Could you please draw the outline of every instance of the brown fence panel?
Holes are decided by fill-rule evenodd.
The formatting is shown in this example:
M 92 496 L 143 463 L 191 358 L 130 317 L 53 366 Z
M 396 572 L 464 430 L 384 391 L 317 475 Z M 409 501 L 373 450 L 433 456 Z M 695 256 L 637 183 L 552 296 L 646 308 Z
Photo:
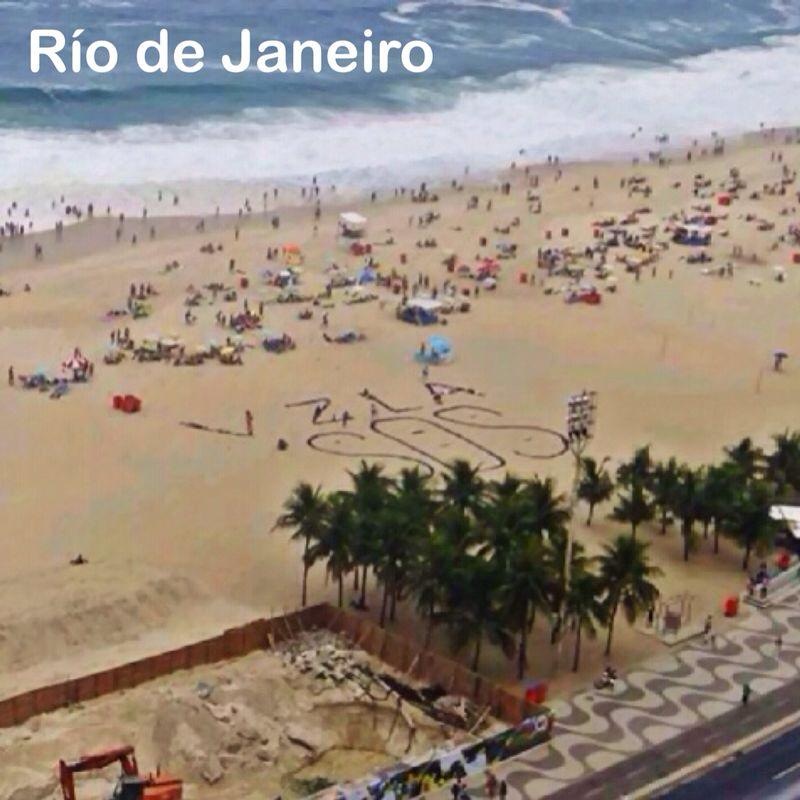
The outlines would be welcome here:
M 442 657 L 437 654 L 431 653 L 429 665 L 428 680 L 442 686 L 445 690 L 450 691 L 454 675 L 455 664 L 448 659 Z
M 473 698 L 475 694 L 476 684 L 480 677 L 477 674 L 458 665 L 454 665 L 453 676 L 452 691 L 456 694 L 469 698 Z
M 15 721 L 14 705 L 13 700 L 7 700 L 0 702 L 0 728 L 12 727 L 16 724 Z
M 243 644 L 244 651 L 248 653 L 255 650 L 268 647 L 267 634 L 267 620 L 260 619 L 243 626 L 242 630 Z
M 187 646 L 187 653 L 186 657 L 187 663 L 187 668 L 192 668 L 205 665 L 209 662 L 208 651 L 208 641 L 203 641 Z
M 505 721 L 511 724 L 518 724 L 524 718 L 523 709 L 524 701 L 519 697 L 514 695 L 506 690 L 498 689 L 497 694 L 497 714 Z
M 95 674 L 96 692 L 97 697 L 112 693 L 117 690 L 116 677 L 116 669 L 111 669 Z
M 95 674 L 76 679 L 75 683 L 76 687 L 77 702 L 84 702 L 93 699 L 97 696 L 97 683 Z
M 224 635 L 207 640 L 208 648 L 208 664 L 215 663 L 226 660 L 226 641 Z
M 128 689 L 132 688 L 136 685 L 135 680 L 135 669 L 130 663 L 114 669 L 114 680 L 117 690 Z
M 393 634 L 387 634 L 385 638 L 385 643 L 383 653 L 383 660 L 388 664 L 399 671 L 404 671 L 407 665 L 408 643 L 402 638 Z
M 37 710 L 35 704 L 35 698 L 36 692 L 28 692 L 13 699 L 13 717 L 16 724 L 20 724 L 36 714 Z
M 245 648 L 244 628 L 240 627 L 226 630 L 223 635 L 224 642 L 225 658 L 230 659 L 241 657 L 249 652 Z

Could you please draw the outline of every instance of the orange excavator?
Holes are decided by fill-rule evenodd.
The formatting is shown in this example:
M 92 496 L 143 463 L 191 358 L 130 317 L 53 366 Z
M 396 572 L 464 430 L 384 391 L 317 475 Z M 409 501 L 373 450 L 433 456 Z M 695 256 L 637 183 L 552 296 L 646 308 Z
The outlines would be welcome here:
M 181 780 L 157 772 L 149 775 L 140 775 L 133 747 L 129 745 L 79 757 L 71 761 L 59 760 L 59 774 L 64 800 L 76 800 L 74 774 L 102 769 L 118 761 L 121 768 L 121 775 L 112 795 L 108 800 L 183 800 L 183 784 Z

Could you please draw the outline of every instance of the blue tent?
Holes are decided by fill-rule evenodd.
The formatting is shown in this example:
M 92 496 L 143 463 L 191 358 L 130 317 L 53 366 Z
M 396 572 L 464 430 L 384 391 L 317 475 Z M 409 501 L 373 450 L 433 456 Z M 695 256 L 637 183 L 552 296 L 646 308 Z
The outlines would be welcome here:
M 375 269 L 368 265 L 365 265 L 357 274 L 356 282 L 360 285 L 368 283 L 372 283 L 376 281 L 376 273 Z
M 452 357 L 452 344 L 446 337 L 436 334 L 428 337 L 424 344 L 424 348 L 417 351 L 415 358 L 419 361 L 430 364 L 434 364 L 441 363 L 448 360 Z

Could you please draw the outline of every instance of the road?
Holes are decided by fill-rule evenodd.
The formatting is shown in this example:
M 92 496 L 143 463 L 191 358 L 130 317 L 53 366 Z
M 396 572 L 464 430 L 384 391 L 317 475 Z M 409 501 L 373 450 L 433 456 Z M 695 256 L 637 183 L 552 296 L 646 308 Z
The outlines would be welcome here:
M 748 800 L 795 800 L 800 797 L 800 725 L 757 747 L 729 760 L 697 778 L 657 796 L 659 800 Z
M 748 706 L 738 706 L 712 719 L 690 728 L 660 744 L 649 747 L 605 769 L 593 772 L 549 795 L 547 800 L 616 800 L 635 793 L 654 782 L 663 780 L 694 763 L 700 758 L 726 748 L 735 748 L 737 742 L 780 720 L 800 712 L 800 677 L 787 683 L 781 690 L 753 696 Z M 756 797 L 763 800 L 768 796 L 763 793 L 764 782 L 779 790 L 796 779 L 798 784 L 790 794 L 769 796 L 770 800 L 800 800 L 800 768 L 787 773 L 773 784 L 772 777 L 800 762 L 800 725 L 792 731 L 799 743 L 792 755 L 785 755 L 781 765 L 769 772 L 770 766 L 745 767 L 733 792 L 717 793 L 706 788 L 695 794 L 680 795 L 667 792 L 659 800 L 679 800 L 700 797 L 704 800 L 751 800 Z M 749 770 L 760 782 L 762 794 L 744 795 L 751 784 L 744 785 L 744 777 L 750 779 Z M 792 737 L 788 735 L 784 747 L 789 747 Z M 695 784 L 686 783 L 686 790 Z

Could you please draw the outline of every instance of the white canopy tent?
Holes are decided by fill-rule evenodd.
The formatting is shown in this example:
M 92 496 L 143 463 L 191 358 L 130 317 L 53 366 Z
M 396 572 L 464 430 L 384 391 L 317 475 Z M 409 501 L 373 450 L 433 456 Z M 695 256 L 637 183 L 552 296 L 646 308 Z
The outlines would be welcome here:
M 800 540 L 800 506 L 786 505 L 772 505 L 770 508 L 770 516 L 773 520 L 784 523 L 793 537 Z
M 345 236 L 354 237 L 358 237 L 363 235 L 366 229 L 367 223 L 367 219 L 363 216 L 355 212 L 344 212 L 339 215 L 338 223 L 340 232 Z

